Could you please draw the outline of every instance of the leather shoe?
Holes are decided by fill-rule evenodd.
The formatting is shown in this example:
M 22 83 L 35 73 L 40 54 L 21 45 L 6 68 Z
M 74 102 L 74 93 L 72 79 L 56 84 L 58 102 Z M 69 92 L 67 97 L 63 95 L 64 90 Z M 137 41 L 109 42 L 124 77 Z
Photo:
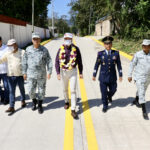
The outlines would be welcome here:
M 76 113 L 74 109 L 73 111 L 72 109 L 71 114 L 74 119 L 77 119 L 78 117 L 77 113 Z
M 69 109 L 69 103 L 65 103 L 64 108 L 64 109 L 68 110 L 66 109 Z
M 10 107 L 4 112 L 9 113 L 14 113 L 15 111 L 16 110 L 12 107 Z

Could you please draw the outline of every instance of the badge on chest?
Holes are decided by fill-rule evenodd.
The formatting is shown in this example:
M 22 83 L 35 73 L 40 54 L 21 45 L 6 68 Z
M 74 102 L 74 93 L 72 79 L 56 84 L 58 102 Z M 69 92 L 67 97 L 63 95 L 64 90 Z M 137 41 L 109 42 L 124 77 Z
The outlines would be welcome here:
M 117 59 L 116 56 L 113 56 L 112 59 L 115 60 Z
M 102 65 L 105 65 L 105 63 L 104 60 L 105 62 L 105 57 L 103 55 L 102 57 Z

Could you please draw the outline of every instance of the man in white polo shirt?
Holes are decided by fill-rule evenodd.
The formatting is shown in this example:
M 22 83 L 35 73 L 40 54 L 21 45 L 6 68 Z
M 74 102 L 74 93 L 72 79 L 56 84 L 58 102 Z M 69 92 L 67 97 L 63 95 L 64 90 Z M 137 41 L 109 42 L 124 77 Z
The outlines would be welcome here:
M 7 73 L 7 63 L 2 63 L 4 64 L 0 64 L 0 81 L 3 81 L 4 92 L 3 93 L 2 88 L 0 85 L 0 90 L 1 102 L 5 103 L 3 104 L 8 104 L 9 102 L 9 90 L 8 86 Z M 7 46 L 2 43 L 2 37 L 0 37 L 0 58 L 5 54 L 7 50 Z

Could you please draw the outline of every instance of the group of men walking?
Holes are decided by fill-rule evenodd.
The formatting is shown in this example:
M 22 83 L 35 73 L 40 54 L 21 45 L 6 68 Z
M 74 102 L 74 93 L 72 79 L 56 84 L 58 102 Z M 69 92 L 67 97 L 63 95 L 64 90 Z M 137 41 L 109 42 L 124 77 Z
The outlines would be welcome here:
M 47 78 L 50 79 L 52 71 L 52 61 L 48 51 L 45 47 L 40 45 L 41 39 L 38 33 L 33 33 L 32 36 L 32 41 L 33 45 L 28 47 L 27 47 L 26 51 L 19 49 L 17 43 L 15 39 L 9 39 L 7 43 L 7 47 L 3 45 L 2 44 L 2 37 L 1 39 L 1 43 L 0 47 L 4 48 L 1 48 L 0 63 L 3 66 L 0 66 L 1 76 L 3 80 L 4 90 L 4 94 L 3 98 L 1 93 L 1 97 L 3 100 L 4 104 L 5 104 L 9 103 L 10 107 L 5 111 L 11 114 L 15 112 L 15 96 L 16 86 L 18 85 L 20 90 L 21 96 L 21 106 L 22 108 L 26 107 L 25 96 L 24 80 L 27 80 L 28 84 L 28 89 L 30 98 L 32 99 L 33 103 L 32 109 L 33 111 L 37 109 L 37 103 L 38 105 L 38 111 L 40 114 L 44 112 L 43 111 L 42 103 L 44 99 L 45 94 L 46 82 L 46 75 L 48 72 Z M 38 88 L 38 94 L 36 98 L 36 95 L 36 88 Z M 46 70 L 47 67 L 47 72 Z
M 101 65 L 101 68 L 99 76 L 101 95 L 102 93 L 103 113 L 107 112 L 108 108 L 108 104 L 112 104 L 112 98 L 115 93 L 117 89 L 117 84 L 116 65 L 118 69 L 119 79 L 121 83 L 123 74 L 122 73 L 122 68 L 120 58 L 119 51 L 112 50 L 112 44 L 113 38 L 109 36 L 108 36 L 104 38 L 103 39 L 105 50 L 98 52 L 98 54 L 93 74 L 93 79 L 95 82 L 97 72 L 100 65 Z M 136 53 L 133 58 L 130 64 L 128 76 L 128 81 L 131 82 L 132 80 L 132 74 L 134 71 L 134 81 L 136 82 L 137 90 L 136 97 L 132 104 L 134 104 L 138 107 L 142 108 L 143 115 L 144 119 L 148 120 L 149 118 L 146 110 L 145 101 L 145 93 L 147 88 L 150 83 L 150 64 L 149 66 L 150 60 L 150 40 L 144 39 L 142 45 L 142 50 Z
M 50 55 L 48 51 L 45 47 L 40 45 L 41 39 L 38 33 L 32 33 L 32 41 L 33 45 L 29 46 L 25 51 L 18 48 L 16 40 L 12 39 L 7 42 L 7 46 L 2 44 L 2 38 L 0 38 L 0 80 L 3 80 L 4 93 L 0 87 L 1 101 L 5 104 L 10 104 L 10 106 L 5 112 L 14 113 L 15 111 L 15 94 L 16 86 L 18 85 L 20 90 L 21 96 L 21 106 L 22 108 L 26 107 L 25 96 L 24 80 L 27 80 L 30 99 L 32 99 L 32 109 L 34 112 L 37 108 L 40 114 L 43 113 L 43 109 L 42 104 L 45 96 L 46 84 L 46 80 L 51 78 L 52 70 L 52 60 Z M 55 66 L 58 80 L 62 80 L 63 91 L 65 100 L 64 107 L 66 109 L 68 109 L 70 105 L 69 103 L 68 88 L 69 82 L 70 80 L 71 98 L 71 114 L 74 119 L 78 118 L 77 112 L 75 111 L 76 107 L 76 103 L 77 95 L 76 97 L 77 75 L 77 65 L 79 70 L 79 77 L 83 80 L 83 67 L 81 54 L 79 48 L 72 43 L 73 35 L 70 33 L 66 33 L 64 36 L 64 43 L 60 47 L 57 53 L 55 61 Z M 102 99 L 103 107 L 102 111 L 106 113 L 109 107 L 112 102 L 112 96 L 116 93 L 117 89 L 117 75 L 116 66 L 117 66 L 119 77 L 119 81 L 122 82 L 122 75 L 123 77 L 121 62 L 120 58 L 119 51 L 112 50 L 112 45 L 113 37 L 108 36 L 103 39 L 105 50 L 98 52 L 93 74 L 93 80 L 94 82 L 100 65 L 101 67 L 99 75 L 99 82 Z M 132 74 L 134 71 L 134 81 L 136 82 L 137 90 L 136 97 L 133 103 L 138 107 L 142 108 L 143 115 L 144 119 L 149 120 L 145 105 L 145 93 L 148 86 L 150 82 L 150 68 L 148 64 L 150 61 L 150 40 L 143 40 L 142 46 L 142 50 L 136 53 L 132 60 L 130 64 L 128 81 L 131 82 L 132 80 Z M 38 93 L 36 96 L 36 90 L 38 87 Z

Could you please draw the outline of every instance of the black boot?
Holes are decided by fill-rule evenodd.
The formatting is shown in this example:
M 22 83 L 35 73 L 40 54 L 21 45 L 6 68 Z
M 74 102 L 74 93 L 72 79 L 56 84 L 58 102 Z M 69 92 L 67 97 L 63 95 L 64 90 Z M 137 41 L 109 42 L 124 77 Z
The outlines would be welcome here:
M 42 114 L 43 113 L 43 109 L 42 104 L 43 100 L 39 100 L 38 103 L 38 110 L 39 114 Z
M 142 107 L 143 117 L 145 120 L 149 120 L 149 119 L 148 115 L 146 111 L 146 107 L 145 104 L 141 104 Z
M 37 109 L 36 104 L 37 106 L 37 101 L 38 100 L 34 99 L 31 101 L 33 102 L 32 106 L 32 110 L 35 111 Z
M 141 108 L 141 105 L 139 103 L 139 97 L 137 95 L 135 99 L 132 103 L 132 104 L 138 106 L 136 107 Z

